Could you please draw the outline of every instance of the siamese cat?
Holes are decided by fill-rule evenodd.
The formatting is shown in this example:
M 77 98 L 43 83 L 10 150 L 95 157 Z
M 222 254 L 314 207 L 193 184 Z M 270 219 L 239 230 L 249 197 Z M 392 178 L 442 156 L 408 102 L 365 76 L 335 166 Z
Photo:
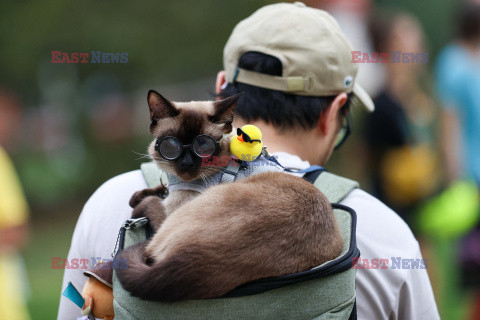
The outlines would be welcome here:
M 149 217 L 155 232 L 151 239 L 127 248 L 118 256 L 128 261 L 128 268 L 116 271 L 122 286 L 134 296 L 147 300 L 164 301 L 174 301 L 219 297 L 245 283 L 262 278 L 280 276 L 310 269 L 338 256 L 342 248 L 342 239 L 329 201 L 316 187 L 301 178 L 281 172 L 264 172 L 228 183 L 214 185 L 201 193 L 188 190 L 172 191 L 165 200 L 157 195 L 166 193 L 165 186 L 143 190 L 134 194 L 130 203 L 134 208 L 132 217 Z M 224 168 L 218 167 L 202 166 L 202 160 L 192 144 L 200 144 L 195 138 L 201 135 L 207 135 L 216 141 L 216 148 L 210 156 L 230 155 L 229 149 L 235 105 L 240 95 L 236 95 L 217 102 L 170 102 L 154 90 L 147 93 L 151 120 L 150 131 L 154 138 L 148 153 L 161 169 L 185 181 L 191 181 L 202 178 L 206 179 Z M 162 156 L 159 151 L 158 142 L 170 139 Z

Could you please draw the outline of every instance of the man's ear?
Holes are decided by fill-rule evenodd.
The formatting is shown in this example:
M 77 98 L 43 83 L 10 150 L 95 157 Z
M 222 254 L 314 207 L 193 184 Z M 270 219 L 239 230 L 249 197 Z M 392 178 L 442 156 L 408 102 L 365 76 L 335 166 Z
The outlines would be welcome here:
M 233 121 L 234 117 L 234 111 L 237 101 L 241 97 L 243 93 L 238 94 L 234 95 L 222 100 L 217 101 L 213 103 L 214 109 L 214 115 L 209 117 L 212 123 L 225 124 L 225 129 L 226 133 L 231 132 L 231 125 Z
M 173 117 L 179 114 L 178 110 L 172 103 L 157 92 L 151 89 L 148 93 L 147 100 L 149 107 L 150 111 L 151 125 L 151 130 L 155 126 L 158 120 L 169 117 Z
M 338 119 L 340 110 L 346 102 L 348 97 L 346 93 L 338 94 L 331 104 L 322 114 L 319 120 L 318 124 L 318 128 L 324 136 L 329 135 L 331 130 L 335 130 L 337 126 Z
M 218 96 L 222 90 L 222 88 L 226 82 L 226 74 L 224 70 L 217 72 L 217 76 L 215 86 L 215 91 Z M 219 100 L 220 100 L 220 98 L 216 98 Z

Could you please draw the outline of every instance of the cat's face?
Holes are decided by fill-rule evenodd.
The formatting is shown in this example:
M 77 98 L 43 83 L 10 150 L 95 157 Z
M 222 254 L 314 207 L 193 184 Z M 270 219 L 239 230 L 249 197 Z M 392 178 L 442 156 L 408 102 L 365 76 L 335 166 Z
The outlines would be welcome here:
M 150 131 L 154 138 L 148 149 L 150 155 L 160 168 L 169 173 L 174 174 L 184 181 L 189 181 L 212 175 L 219 171 L 219 167 L 203 164 L 212 163 L 211 158 L 223 159 L 230 156 L 230 136 L 224 136 L 232 132 L 232 124 L 234 116 L 234 108 L 240 94 L 218 101 L 171 102 L 155 91 L 150 90 L 147 98 L 150 111 L 151 124 Z M 155 148 L 156 140 L 167 136 L 175 137 L 184 145 L 192 144 L 194 138 L 200 135 L 207 135 L 220 142 L 209 159 L 203 159 L 195 154 L 192 148 L 184 148 L 179 157 L 173 160 L 168 160 L 161 156 Z

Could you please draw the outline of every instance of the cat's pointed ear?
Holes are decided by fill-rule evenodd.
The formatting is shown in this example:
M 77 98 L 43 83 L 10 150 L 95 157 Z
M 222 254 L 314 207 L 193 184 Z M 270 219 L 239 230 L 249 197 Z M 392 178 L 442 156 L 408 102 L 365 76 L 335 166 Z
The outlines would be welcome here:
M 173 117 L 178 115 L 179 111 L 172 103 L 157 92 L 151 89 L 148 93 L 147 101 L 149 106 L 150 112 L 150 117 L 152 122 L 151 126 L 153 127 L 159 120 L 168 117 Z
M 243 95 L 243 93 L 239 93 L 222 100 L 216 101 L 213 103 L 214 109 L 214 115 L 209 118 L 213 123 L 217 123 L 229 125 L 233 122 L 234 116 L 234 110 L 239 98 Z

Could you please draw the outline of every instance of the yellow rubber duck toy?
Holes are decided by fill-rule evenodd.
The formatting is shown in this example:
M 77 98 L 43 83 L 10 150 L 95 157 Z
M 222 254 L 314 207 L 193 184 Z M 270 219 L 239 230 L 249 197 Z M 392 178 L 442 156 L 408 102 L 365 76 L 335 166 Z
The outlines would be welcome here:
M 237 129 L 237 135 L 231 139 L 230 146 L 230 150 L 233 155 L 239 159 L 245 161 L 253 161 L 261 154 L 263 145 L 261 140 L 262 136 L 261 132 L 259 128 L 253 125 L 246 125 Z

